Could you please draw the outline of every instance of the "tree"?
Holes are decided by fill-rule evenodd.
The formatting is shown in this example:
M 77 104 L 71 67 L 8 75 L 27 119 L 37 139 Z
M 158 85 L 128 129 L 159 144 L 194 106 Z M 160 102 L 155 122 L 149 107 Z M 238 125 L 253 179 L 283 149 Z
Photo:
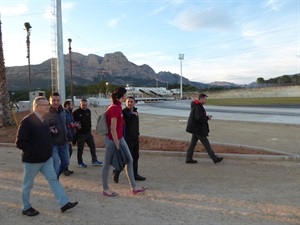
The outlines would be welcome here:
M 265 82 L 264 78 L 260 77 L 259 78 L 258 77 L 256 81 L 257 83 L 258 84 L 265 84 Z
M 300 83 L 300 75 L 294 74 L 296 75 L 292 75 L 291 77 L 291 81 L 293 85 L 299 85 Z
M 287 75 L 282 75 L 284 76 L 279 77 L 278 82 L 278 84 L 286 84 L 284 85 L 288 84 L 291 84 L 291 77 Z
M 2 24 L 0 20 L 0 92 L 2 108 L 2 123 L 3 127 L 6 127 L 15 125 L 15 123 L 13 119 L 12 118 L 10 107 L 10 102 L 9 93 L 7 87 L 6 72 L 5 68 L 3 51 L 2 32 Z

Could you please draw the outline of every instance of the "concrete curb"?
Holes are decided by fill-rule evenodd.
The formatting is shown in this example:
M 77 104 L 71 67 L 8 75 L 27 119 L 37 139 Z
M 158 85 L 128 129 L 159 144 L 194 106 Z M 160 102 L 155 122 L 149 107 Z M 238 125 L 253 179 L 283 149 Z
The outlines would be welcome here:
M 222 156 L 225 158 L 234 159 L 251 160 L 272 161 L 287 161 L 300 162 L 300 155 L 268 155 L 248 154 L 241 154 L 221 153 L 223 154 L 218 154 L 218 156 Z M 167 156 L 170 156 L 185 157 L 186 153 L 184 152 L 165 151 L 145 150 L 140 150 L 140 154 L 145 155 Z M 209 158 L 208 154 L 207 153 L 203 153 L 195 152 L 194 155 L 195 157 L 204 158 Z
M 276 150 L 264 147 L 253 146 L 249 145 L 245 145 L 228 143 L 210 142 L 211 144 L 222 148 L 224 149 L 229 148 L 231 147 L 236 148 L 243 150 L 251 150 L 263 151 L 271 154 L 276 154 L 285 155 L 294 156 L 295 154 L 284 152 L 286 151 L 280 150 Z M 186 142 L 190 142 L 190 140 L 183 139 L 177 138 L 173 138 L 161 137 L 153 135 L 147 135 L 148 137 L 157 138 L 168 140 L 182 141 Z M 145 135 L 144 137 L 146 137 Z
M 233 154 L 227 153 L 217 154 L 224 157 L 225 158 L 230 159 L 251 160 L 272 161 L 283 161 L 300 162 L 300 155 L 295 154 L 295 155 L 285 153 L 281 152 L 282 155 L 268 155 L 246 154 Z M 186 153 L 184 152 L 167 151 L 147 150 L 140 150 L 140 154 L 143 155 L 167 156 L 170 156 L 185 157 Z M 206 158 L 209 156 L 205 153 L 194 152 L 195 157 Z M 0 147 L 15 147 L 15 143 L 0 143 Z M 103 148 L 98 148 L 96 149 L 104 152 L 106 150 Z M 280 152 L 276 150 L 272 151 L 275 153 L 279 153 Z M 259 149 L 260 148 L 254 147 L 255 149 Z M 252 146 L 248 146 L 249 148 Z

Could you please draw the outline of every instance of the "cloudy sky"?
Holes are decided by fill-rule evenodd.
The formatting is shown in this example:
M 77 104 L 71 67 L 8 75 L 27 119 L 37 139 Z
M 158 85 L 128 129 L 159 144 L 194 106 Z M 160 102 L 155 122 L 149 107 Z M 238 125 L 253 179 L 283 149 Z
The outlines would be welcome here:
M 100 56 L 118 51 L 122 52 L 128 60 L 138 65 L 146 64 L 153 68 L 155 72 L 165 71 L 180 74 L 180 65 L 179 54 L 185 54 L 182 63 L 182 75 L 190 80 L 206 83 L 217 81 L 224 81 L 245 84 L 253 82 L 259 77 L 267 79 L 287 74 L 300 73 L 300 0 L 132 0 L 62 0 L 62 5 L 64 53 L 68 55 L 68 38 L 72 38 L 72 50 L 86 55 L 93 53 Z M 27 65 L 26 32 L 23 27 L 24 22 L 30 22 L 32 27 L 30 39 L 31 45 L 31 64 L 39 64 L 53 56 L 55 47 L 53 43 L 54 29 L 52 25 L 55 0 L 0 0 L 4 56 L 6 66 L 12 66 Z

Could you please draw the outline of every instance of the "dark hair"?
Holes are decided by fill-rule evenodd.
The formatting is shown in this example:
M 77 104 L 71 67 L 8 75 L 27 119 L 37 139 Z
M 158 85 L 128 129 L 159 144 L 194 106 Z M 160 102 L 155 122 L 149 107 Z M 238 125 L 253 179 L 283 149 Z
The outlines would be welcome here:
M 136 99 L 132 96 L 127 96 L 127 99 L 131 98 L 132 99 L 136 102 Z
M 61 95 L 57 92 L 52 92 L 50 95 L 50 97 L 55 96 L 59 96 Z
M 118 99 L 122 98 L 122 96 L 128 91 L 123 87 L 119 87 L 115 89 L 111 96 L 113 103 L 116 104 Z
M 63 107 L 65 108 L 71 104 L 71 101 L 67 100 L 63 103 Z
M 198 100 L 200 100 L 200 99 L 208 97 L 206 94 L 202 93 L 200 94 L 199 95 Z

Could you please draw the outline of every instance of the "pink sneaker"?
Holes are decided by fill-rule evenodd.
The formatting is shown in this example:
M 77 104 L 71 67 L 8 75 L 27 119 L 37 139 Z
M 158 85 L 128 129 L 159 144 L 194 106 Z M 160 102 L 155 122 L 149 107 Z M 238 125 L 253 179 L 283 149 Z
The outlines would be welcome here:
M 145 187 L 140 188 L 142 189 L 132 189 L 132 194 L 133 194 L 136 195 L 134 194 L 144 193 L 145 192 L 147 188 Z

